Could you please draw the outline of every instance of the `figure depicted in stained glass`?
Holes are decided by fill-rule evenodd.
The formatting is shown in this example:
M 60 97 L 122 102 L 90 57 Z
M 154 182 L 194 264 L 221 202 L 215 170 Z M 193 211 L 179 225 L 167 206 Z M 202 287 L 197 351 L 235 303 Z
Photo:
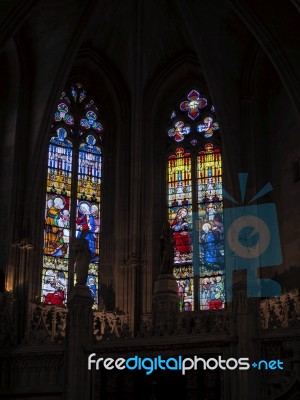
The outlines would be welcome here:
M 181 205 L 186 206 L 190 205 L 189 204 L 189 202 L 187 198 L 186 197 L 182 200 Z
M 192 306 L 190 302 L 189 301 L 185 301 L 183 305 L 183 311 L 185 312 L 192 311 Z
M 210 276 L 210 291 L 209 308 L 210 310 L 215 309 L 221 309 L 223 306 L 225 296 L 224 295 L 224 288 L 223 277 L 220 275 Z
M 171 206 L 172 204 L 173 209 L 174 208 L 178 207 L 178 203 L 179 204 L 176 198 L 174 198 L 174 201 L 173 199 Z
M 178 121 L 174 124 L 174 128 L 169 129 L 168 132 L 169 137 L 174 137 L 174 140 L 177 142 L 184 140 L 186 134 L 187 135 L 190 133 L 191 129 L 189 126 L 185 125 L 183 121 Z
M 88 135 L 86 139 L 86 143 L 82 143 L 80 147 L 78 169 L 78 197 L 82 200 L 89 200 L 95 202 L 100 202 L 101 169 L 101 152 L 99 148 L 95 146 L 96 140 L 93 135 Z
M 216 242 L 219 242 L 223 240 L 224 238 L 224 226 L 221 214 L 217 213 L 214 215 L 212 229 Z
M 210 281 L 209 277 L 205 277 L 201 279 L 200 280 L 200 301 L 201 309 L 204 310 L 209 310 L 210 292 Z
M 67 282 L 65 277 L 65 273 L 62 271 L 55 271 L 48 269 L 45 275 L 43 287 L 42 287 L 44 295 L 44 304 L 48 304 L 61 306 L 64 304 L 67 285 Z
M 72 146 L 70 141 L 66 139 L 67 135 L 67 130 L 61 127 L 57 129 L 56 134 L 57 132 L 57 137 L 52 137 L 50 141 L 53 145 L 57 145 L 62 146 L 67 148 L 71 148 Z M 51 167 L 59 168 L 59 164 L 55 164 L 51 163 L 51 158 L 55 157 L 55 155 L 58 159 L 63 153 L 63 158 L 66 163 L 70 163 L 69 157 L 70 153 L 67 153 L 67 157 L 65 157 L 65 154 L 63 150 L 59 150 L 59 151 L 56 150 L 56 146 L 50 146 L 51 151 L 53 148 L 53 152 L 54 153 L 50 152 L 51 155 L 49 163 Z M 63 166 L 61 165 L 60 165 L 61 168 Z
M 90 275 L 89 273 L 87 280 L 87 285 L 89 288 L 91 292 L 91 297 L 95 300 L 97 297 L 97 290 L 96 277 L 94 275 Z
M 78 216 L 76 220 L 77 228 L 79 232 L 77 238 L 83 238 L 87 240 L 89 244 L 89 251 L 94 255 L 96 254 L 95 235 L 94 236 L 95 230 L 95 222 L 94 217 L 91 212 L 91 207 L 90 203 L 86 201 L 83 201 L 78 204 Z M 90 260 L 95 262 L 95 259 Z
M 96 263 L 90 263 L 88 273 L 86 285 L 90 288 L 91 297 L 94 301 L 93 309 L 97 309 L 98 301 L 98 264 Z
M 178 285 L 178 292 L 180 299 L 180 310 L 183 311 L 192 311 L 193 305 L 192 307 L 193 302 L 192 295 L 193 297 L 193 293 L 191 285 L 191 280 L 188 278 L 184 278 L 186 279 L 181 279 L 177 281 Z
M 179 265 L 174 267 L 173 273 L 176 279 L 178 286 L 178 292 L 180 299 L 180 311 L 192 311 L 194 308 L 194 298 L 193 277 L 192 279 L 193 274 L 191 265 L 181 266 L 183 265 Z
M 191 251 L 192 253 L 191 238 L 189 232 L 189 225 L 187 221 L 188 209 L 185 207 L 181 207 L 177 212 L 176 216 L 173 221 L 171 226 L 173 231 L 173 236 L 175 243 L 175 251 L 181 262 L 186 262 L 191 260 Z
M 69 238 L 70 232 L 68 228 L 69 228 L 69 226 L 70 214 L 68 210 L 63 210 L 61 214 L 60 213 L 60 217 L 58 220 L 58 226 L 62 228 L 63 228 L 63 241 L 65 244 L 69 244 Z
M 209 276 L 207 275 L 200 279 L 200 306 L 202 310 L 208 310 L 219 309 L 224 308 L 225 295 L 224 286 L 224 281 L 222 273 Z
M 207 211 L 209 221 L 212 221 L 213 220 L 215 215 L 217 211 L 216 210 L 216 206 L 215 204 L 211 202 L 206 205 L 206 213 Z
M 202 227 L 203 233 L 201 237 L 201 245 L 202 251 L 204 255 L 204 262 L 210 264 L 215 264 L 217 261 L 217 252 L 218 250 L 215 242 L 215 238 L 213 232 L 212 233 L 212 228 L 210 223 L 205 223 Z
M 223 241 L 222 243 L 224 230 L 223 227 L 223 223 L 220 215 L 216 215 L 212 223 L 208 222 L 204 223 L 202 227 L 202 232 L 200 246 L 201 251 L 200 256 L 201 261 L 211 267 L 222 267 L 224 260 Z
M 97 205 L 93 204 L 92 206 L 91 204 L 91 213 L 94 219 L 94 233 L 99 233 L 100 231 L 100 225 L 99 210 Z
M 199 124 L 197 127 L 197 131 L 201 133 L 204 132 L 204 136 L 205 138 L 209 138 L 213 136 L 214 132 L 215 131 L 219 129 L 219 125 L 216 121 L 215 123 L 213 117 L 209 116 L 204 118 L 203 123 Z
M 57 195 L 49 198 L 47 202 L 47 207 L 45 223 L 45 234 L 44 253 L 49 255 L 60 256 L 64 256 L 67 254 L 68 246 L 67 248 L 68 240 L 64 242 L 64 237 L 68 236 L 65 229 L 69 227 L 68 223 L 69 219 L 67 219 L 63 224 L 62 221 L 67 217 L 67 213 L 64 214 L 65 200 L 62 196 Z

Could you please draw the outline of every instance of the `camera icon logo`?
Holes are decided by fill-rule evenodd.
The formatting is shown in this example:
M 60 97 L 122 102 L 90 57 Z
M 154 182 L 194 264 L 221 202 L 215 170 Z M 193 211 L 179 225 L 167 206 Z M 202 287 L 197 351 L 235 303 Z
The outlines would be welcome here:
M 234 250 L 239 257 L 244 258 L 251 259 L 256 258 L 263 254 L 268 247 L 270 242 L 270 232 L 265 222 L 261 219 L 255 216 L 248 215 L 237 218 L 228 229 L 228 243 L 231 249 Z M 252 230 L 244 242 L 245 243 L 240 243 L 239 236 L 242 230 L 248 227 Z M 259 238 L 254 245 L 251 238 L 258 234 Z
M 276 209 L 274 202 L 265 204 L 251 205 L 224 209 L 225 243 L 226 291 L 227 301 L 231 301 L 232 295 L 232 274 L 234 270 L 247 269 L 247 291 L 248 297 L 260 297 L 277 296 L 281 294 L 281 288 L 277 281 L 258 279 L 258 268 L 278 265 L 282 263 L 282 257 Z M 239 174 L 243 202 L 244 202 L 247 174 Z M 272 186 L 268 183 L 250 202 L 250 203 L 272 190 Z M 238 204 L 225 190 L 222 195 L 237 204 Z
M 225 231 L 226 231 L 225 252 L 235 257 L 235 269 L 244 269 L 250 267 L 262 267 L 282 264 L 282 258 L 280 244 L 279 232 L 276 215 L 275 203 L 269 203 L 267 204 L 257 205 L 233 208 L 224 210 Z

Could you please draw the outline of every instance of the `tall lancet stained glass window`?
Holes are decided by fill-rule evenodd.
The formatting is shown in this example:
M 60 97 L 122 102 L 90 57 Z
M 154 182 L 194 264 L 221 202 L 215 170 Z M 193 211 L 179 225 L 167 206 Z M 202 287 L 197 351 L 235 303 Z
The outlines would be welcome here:
M 89 242 L 90 262 L 87 283 L 94 301 L 94 309 L 98 304 L 98 285 L 100 246 L 101 171 L 102 163 L 101 146 L 103 129 L 99 119 L 99 111 L 93 100 L 88 97 L 86 92 L 82 85 L 77 83 L 61 95 L 52 123 L 48 151 L 48 164 L 45 207 L 45 218 L 41 301 L 46 304 L 62 306 L 66 304 L 69 286 L 76 283 L 76 274 L 73 267 L 70 263 L 70 241 L 76 237 L 82 237 Z
M 167 185 L 168 218 L 173 235 L 174 247 L 174 272 L 178 285 L 181 311 L 208 310 L 216 310 L 224 308 L 225 300 L 224 275 L 224 239 L 222 185 L 222 166 L 221 141 L 215 109 L 208 97 L 193 88 L 182 101 L 178 101 L 177 108 L 170 114 L 170 125 L 167 130 L 168 140 Z

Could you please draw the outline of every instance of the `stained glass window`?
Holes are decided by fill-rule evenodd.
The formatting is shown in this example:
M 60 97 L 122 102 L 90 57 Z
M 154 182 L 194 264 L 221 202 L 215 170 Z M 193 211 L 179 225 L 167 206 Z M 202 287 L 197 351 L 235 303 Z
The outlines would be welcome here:
M 171 125 L 167 130 L 169 149 L 167 172 L 167 185 L 168 219 L 173 232 L 174 246 L 174 272 L 178 285 L 178 291 L 180 298 L 180 311 L 223 309 L 225 304 L 224 273 L 224 239 L 223 216 L 221 140 L 215 109 L 208 97 L 194 89 L 187 93 L 187 98 L 180 102 L 172 113 Z
M 100 146 L 103 127 L 99 120 L 99 111 L 93 100 L 89 99 L 86 91 L 81 84 L 77 83 L 71 87 L 68 92 L 63 92 L 56 111 L 54 115 L 48 151 L 48 167 L 46 191 L 44 241 L 41 299 L 42 303 L 62 306 L 66 304 L 68 290 L 71 284 L 76 283 L 76 275 L 70 263 L 70 253 L 69 244 L 72 237 L 83 237 L 89 242 L 90 260 L 87 283 L 94 301 L 94 309 L 98 304 L 98 290 L 100 247 L 100 218 L 102 154 Z

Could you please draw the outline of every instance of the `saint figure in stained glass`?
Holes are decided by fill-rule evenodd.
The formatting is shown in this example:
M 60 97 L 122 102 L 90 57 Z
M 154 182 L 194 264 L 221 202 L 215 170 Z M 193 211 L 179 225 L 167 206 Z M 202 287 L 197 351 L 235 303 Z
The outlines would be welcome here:
M 187 217 L 188 215 L 188 209 L 185 207 L 181 207 L 177 212 L 171 226 L 173 231 L 173 235 L 175 243 L 175 263 L 182 262 L 186 262 L 191 261 L 191 256 L 192 248 L 191 244 L 190 231 L 189 233 L 190 228 Z

